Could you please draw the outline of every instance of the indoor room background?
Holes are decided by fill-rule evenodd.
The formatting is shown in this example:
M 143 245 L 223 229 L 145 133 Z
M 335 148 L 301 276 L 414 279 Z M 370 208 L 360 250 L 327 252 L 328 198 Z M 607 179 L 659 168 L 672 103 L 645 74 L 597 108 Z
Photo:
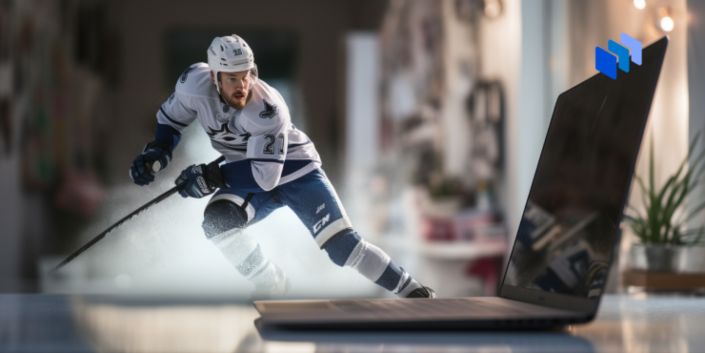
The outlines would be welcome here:
M 312 138 L 352 220 L 361 235 L 382 248 L 441 296 L 491 295 L 496 290 L 523 208 L 557 95 L 594 74 L 594 49 L 626 32 L 646 45 L 666 34 L 671 38 L 636 173 L 647 172 L 646 153 L 653 144 L 658 181 L 664 181 L 687 155 L 689 140 L 705 127 L 705 73 L 701 65 L 705 56 L 705 25 L 705 6 L 697 1 L 641 1 L 521 0 L 394 0 L 208 1 L 0 0 L 0 192 L 4 201 L 0 209 L 0 290 L 7 292 L 117 293 L 171 296 L 249 298 L 251 287 L 203 236 L 200 223 L 207 199 L 184 199 L 175 195 L 138 215 L 63 269 L 59 276 L 49 276 L 46 271 L 70 252 L 126 214 L 173 186 L 173 181 L 184 167 L 216 159 L 206 134 L 194 124 L 187 129 L 170 165 L 150 187 L 136 187 L 127 176 L 130 163 L 152 137 L 158 107 L 171 93 L 180 73 L 190 64 L 206 60 L 206 49 L 213 36 L 237 33 L 252 45 L 261 77 L 282 92 L 292 112 L 292 122 Z M 264 252 L 288 273 L 295 298 L 383 296 L 387 294 L 353 271 L 333 265 L 290 210 L 280 208 L 268 220 L 247 229 L 260 239 Z M 607 291 L 623 291 L 618 278 L 625 261 L 615 261 Z M 635 238 L 627 231 L 620 246 L 621 259 Z M 638 203 L 643 194 L 633 186 L 629 203 Z M 691 202 L 700 203 L 705 197 L 702 187 Z M 670 17 L 672 26 L 663 26 L 663 18 Z

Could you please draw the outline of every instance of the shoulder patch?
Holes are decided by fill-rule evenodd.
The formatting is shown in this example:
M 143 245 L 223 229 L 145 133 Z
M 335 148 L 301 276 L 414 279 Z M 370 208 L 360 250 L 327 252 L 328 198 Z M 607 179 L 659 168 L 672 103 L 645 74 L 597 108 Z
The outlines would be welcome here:
M 183 84 L 184 83 L 185 83 L 188 77 L 189 72 L 193 70 L 195 65 L 191 65 L 180 75 L 179 82 Z
M 184 94 L 191 96 L 204 97 L 208 97 L 210 98 L 215 95 L 215 87 L 212 83 L 208 66 L 202 63 L 197 63 L 187 68 L 178 78 L 175 87 L 175 91 L 177 95 Z
M 259 113 L 259 117 L 263 119 L 271 119 L 276 115 L 278 111 L 278 107 L 274 104 L 270 104 L 267 100 L 263 100 L 264 105 L 264 109 L 263 111 Z

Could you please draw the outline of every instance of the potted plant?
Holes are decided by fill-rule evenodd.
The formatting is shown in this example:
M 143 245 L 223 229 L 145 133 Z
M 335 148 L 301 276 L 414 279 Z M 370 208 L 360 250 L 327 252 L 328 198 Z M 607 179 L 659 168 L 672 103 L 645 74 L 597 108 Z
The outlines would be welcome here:
M 705 226 L 688 228 L 688 223 L 701 213 L 705 208 L 705 200 L 687 209 L 686 204 L 688 197 L 701 182 L 705 169 L 702 164 L 705 153 L 705 149 L 701 149 L 697 155 L 693 155 L 699 140 L 698 134 L 689 147 L 688 155 L 681 163 L 675 173 L 669 177 L 661 187 L 657 186 L 654 180 L 654 156 L 652 143 L 650 150 L 647 182 L 637 175 L 636 180 L 643 195 L 642 210 L 630 205 L 625 216 L 627 222 L 639 241 L 630 248 L 629 257 L 629 267 L 634 270 L 640 270 L 664 272 L 679 272 L 679 270 L 705 272 L 705 261 L 701 264 L 693 264 L 692 259 L 705 259 L 705 247 L 700 246 L 696 249 L 703 253 L 696 257 L 692 252 L 705 234 Z M 692 156 L 690 165 L 688 165 L 688 156 Z

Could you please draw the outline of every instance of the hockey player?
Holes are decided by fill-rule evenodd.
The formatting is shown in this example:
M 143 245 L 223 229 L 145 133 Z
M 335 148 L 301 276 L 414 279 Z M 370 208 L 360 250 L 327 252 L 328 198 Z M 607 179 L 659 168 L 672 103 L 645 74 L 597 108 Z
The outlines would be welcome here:
M 218 165 L 193 165 L 182 171 L 176 182 L 183 197 L 201 198 L 213 194 L 204 212 L 203 229 L 207 238 L 215 244 L 241 274 L 254 283 L 256 296 L 282 295 L 286 292 L 287 282 L 281 269 L 264 257 L 256 240 L 242 231 L 248 226 L 265 218 L 274 210 L 283 206 L 289 206 L 306 226 L 320 248 L 324 250 L 336 265 L 352 267 L 370 280 L 401 297 L 435 297 L 433 290 L 420 284 L 390 258 L 384 251 L 361 238 L 354 230 L 333 187 L 321 167 L 321 161 L 312 141 L 291 123 L 288 107 L 279 92 L 258 77 L 252 49 L 237 35 L 215 37 L 207 51 L 208 63 L 194 63 L 179 77 L 174 93 L 164 102 L 157 113 L 157 126 L 154 138 L 135 159 L 130 170 L 131 179 L 138 185 L 146 185 L 153 181 L 157 172 L 167 166 L 184 128 L 197 119 L 210 138 L 212 147 L 225 157 L 225 163 Z

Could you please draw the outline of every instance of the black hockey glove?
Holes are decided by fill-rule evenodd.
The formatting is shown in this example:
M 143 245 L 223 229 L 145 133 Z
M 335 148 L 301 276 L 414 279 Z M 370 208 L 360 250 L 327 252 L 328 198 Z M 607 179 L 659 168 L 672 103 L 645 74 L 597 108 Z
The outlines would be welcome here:
M 201 198 L 215 192 L 217 189 L 225 186 L 220 168 L 218 164 L 200 165 L 193 165 L 183 170 L 175 182 L 179 189 L 179 194 L 183 197 L 188 197 Z
M 134 183 L 141 186 L 146 185 L 154 181 L 156 172 L 157 172 L 165 168 L 169 162 L 171 157 L 171 152 L 167 149 L 155 142 L 150 142 L 145 147 L 142 153 L 135 158 L 130 170 L 130 177 Z

